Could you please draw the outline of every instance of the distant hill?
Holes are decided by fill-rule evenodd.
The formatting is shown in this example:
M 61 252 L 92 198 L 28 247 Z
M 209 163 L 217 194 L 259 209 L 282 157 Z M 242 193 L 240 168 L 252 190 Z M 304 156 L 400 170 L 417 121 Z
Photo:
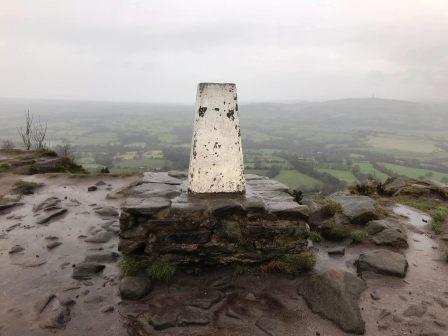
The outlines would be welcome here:
M 277 122 L 280 118 L 290 122 L 303 123 L 315 127 L 326 127 L 344 129 L 357 129 L 418 130 L 444 131 L 448 122 L 448 103 L 424 103 L 387 99 L 369 98 L 367 99 L 344 99 L 319 102 L 303 102 L 291 104 L 269 103 L 249 104 L 242 107 L 242 118 L 254 119 L 267 118 Z
M 296 125 L 319 129 L 346 130 L 368 129 L 391 131 L 395 130 L 418 131 L 445 131 L 448 124 L 448 103 L 413 102 L 388 99 L 369 98 L 365 99 L 345 99 L 316 102 L 309 102 L 303 101 L 292 103 L 259 103 L 241 104 L 240 109 L 242 125 L 251 128 L 258 128 L 266 130 L 271 124 L 278 127 Z M 15 135 L 17 126 L 21 123 L 25 111 L 30 108 L 32 113 L 39 115 L 43 119 L 60 126 L 69 121 L 79 127 L 90 127 L 94 125 L 109 126 L 114 131 L 113 124 L 123 126 L 132 124 L 132 120 L 144 118 L 147 122 L 153 121 L 168 129 L 174 125 L 188 127 L 192 126 L 194 106 L 185 105 L 81 101 L 63 100 L 0 99 L 0 138 Z

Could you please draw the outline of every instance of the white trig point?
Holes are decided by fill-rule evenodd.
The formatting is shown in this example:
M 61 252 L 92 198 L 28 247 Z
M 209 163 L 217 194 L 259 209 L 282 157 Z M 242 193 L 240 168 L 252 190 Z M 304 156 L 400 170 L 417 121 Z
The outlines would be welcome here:
M 188 178 L 188 190 L 193 193 L 240 193 L 245 191 L 244 170 L 239 117 L 237 100 L 236 85 L 228 83 L 199 83 L 197 91 L 194 126 Z

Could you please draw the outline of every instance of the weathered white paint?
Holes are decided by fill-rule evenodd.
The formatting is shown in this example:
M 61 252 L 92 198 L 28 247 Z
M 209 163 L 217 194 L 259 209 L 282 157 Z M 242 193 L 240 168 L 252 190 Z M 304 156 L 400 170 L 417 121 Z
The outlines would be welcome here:
M 238 108 L 236 88 L 235 84 L 223 83 L 199 83 L 197 91 L 194 128 L 188 178 L 188 188 L 191 193 L 228 193 L 245 191 L 244 169 Z

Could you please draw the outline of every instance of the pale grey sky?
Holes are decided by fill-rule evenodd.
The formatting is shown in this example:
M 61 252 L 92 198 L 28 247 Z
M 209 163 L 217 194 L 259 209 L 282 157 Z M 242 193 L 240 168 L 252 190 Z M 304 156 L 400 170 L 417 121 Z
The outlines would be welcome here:
M 237 82 L 240 99 L 246 101 L 286 100 L 291 99 L 314 100 L 372 96 L 406 99 L 448 99 L 448 0 L 184 0 L 0 0 L 0 97 L 60 98 L 79 99 L 194 103 L 197 82 Z

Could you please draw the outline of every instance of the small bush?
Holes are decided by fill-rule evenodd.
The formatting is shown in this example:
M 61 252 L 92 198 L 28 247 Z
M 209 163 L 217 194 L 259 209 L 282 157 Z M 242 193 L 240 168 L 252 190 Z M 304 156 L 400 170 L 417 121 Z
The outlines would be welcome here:
M 322 238 L 319 232 L 314 231 L 310 231 L 308 237 L 311 241 L 318 243 L 322 241 Z
M 47 157 L 58 157 L 58 155 L 56 151 L 46 148 L 45 148 L 41 150 L 43 155 Z
M 290 192 L 293 197 L 294 197 L 294 201 L 298 203 L 298 204 L 302 204 L 303 196 L 303 192 L 299 189 L 295 189 Z
M 0 173 L 7 172 L 10 170 L 10 166 L 8 164 L 2 163 L 0 165 Z
M 165 259 L 161 258 L 156 258 L 151 261 L 147 271 L 148 275 L 151 279 L 159 280 L 163 280 L 165 281 L 171 279 L 174 275 L 176 271 L 176 267 L 172 263 Z
M 442 226 L 448 216 L 448 206 L 444 205 L 440 205 L 432 210 L 431 213 L 432 218 L 433 216 L 432 230 L 433 230 L 435 234 L 440 234 L 442 231 Z
M 349 235 L 349 233 L 347 229 L 340 227 L 333 227 L 332 229 L 331 227 L 329 234 L 328 234 L 331 239 L 336 240 L 342 240 L 348 237 Z
M 130 256 L 123 255 L 120 261 L 120 266 L 121 274 L 124 276 L 132 276 L 136 275 L 141 268 L 141 262 L 134 257 Z
M 312 251 L 308 251 L 297 255 L 294 255 L 286 256 L 284 260 L 286 264 L 287 264 L 290 271 L 290 273 L 295 273 L 298 271 L 307 271 L 311 270 L 314 266 L 316 262 L 316 256 Z
M 368 196 L 373 195 L 378 191 L 378 186 L 381 185 L 377 182 L 379 181 L 372 180 L 368 180 L 366 183 L 360 184 L 356 184 L 355 189 L 356 193 L 361 194 L 359 195 L 364 195 Z
M 28 195 L 33 194 L 35 190 L 43 185 L 42 183 L 31 182 L 22 180 L 20 180 L 15 183 L 14 191 L 19 194 L 24 195 Z
M 75 161 L 70 158 L 62 158 L 61 163 L 61 170 L 65 172 L 68 172 L 74 174 L 87 174 L 87 172 L 82 166 L 75 163 Z
M 321 232 L 323 237 L 329 240 L 336 241 L 340 241 L 345 239 L 349 237 L 350 235 L 350 228 L 346 226 L 338 225 L 335 224 L 335 221 L 333 217 L 325 222 L 322 228 L 322 232 Z
M 333 216 L 337 213 L 342 213 L 342 209 L 341 205 L 331 200 L 327 199 L 326 199 L 321 203 L 324 205 L 324 209 L 325 213 L 329 216 Z
M 361 243 L 368 238 L 368 234 L 365 231 L 361 230 L 356 230 L 352 232 L 351 233 L 352 244 L 359 244 Z
M 288 264 L 283 260 L 274 259 L 265 264 L 261 266 L 260 267 L 260 271 L 264 273 L 290 273 L 290 269 Z

